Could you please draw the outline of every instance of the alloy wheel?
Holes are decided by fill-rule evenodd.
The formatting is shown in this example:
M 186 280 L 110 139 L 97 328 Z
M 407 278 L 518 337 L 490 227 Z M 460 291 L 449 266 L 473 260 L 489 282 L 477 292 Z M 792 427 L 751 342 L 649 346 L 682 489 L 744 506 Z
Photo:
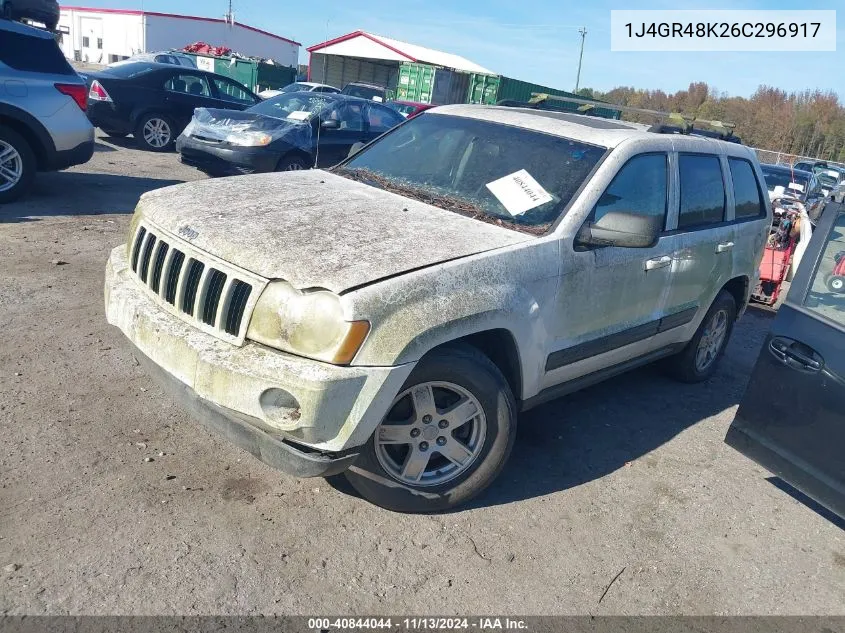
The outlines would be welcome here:
M 726 310 L 719 310 L 712 318 L 704 332 L 699 342 L 696 353 L 696 370 L 702 373 L 706 371 L 717 358 L 725 341 L 728 329 L 728 314 Z
M 389 412 L 376 431 L 375 442 L 376 456 L 383 469 L 392 477 L 402 483 L 414 486 L 434 486 L 444 484 L 456 478 L 474 463 L 482 451 L 486 434 L 486 417 L 478 399 L 460 385 L 447 382 L 424 382 L 401 392 L 394 401 Z
M 23 159 L 15 147 L 5 141 L 0 140 L 0 191 L 6 191 L 17 185 L 23 175 Z
M 157 148 L 161 148 L 167 146 L 171 139 L 171 130 L 169 124 L 163 119 L 154 117 L 146 121 L 143 128 L 143 136 L 146 143 L 151 146 Z

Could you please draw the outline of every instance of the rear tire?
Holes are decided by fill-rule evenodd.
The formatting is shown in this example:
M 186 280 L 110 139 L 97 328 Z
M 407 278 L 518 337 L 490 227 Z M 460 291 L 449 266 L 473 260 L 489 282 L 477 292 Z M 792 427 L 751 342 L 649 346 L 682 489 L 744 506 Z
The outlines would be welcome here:
M 737 317 L 736 301 L 731 294 L 724 290 L 719 293 L 695 334 L 681 353 L 666 360 L 666 369 L 674 378 L 687 383 L 697 383 L 709 379 L 715 372 L 727 346 Z
M 167 116 L 156 113 L 148 113 L 140 116 L 134 132 L 134 136 L 140 148 L 145 150 L 157 152 L 166 152 L 171 150 L 175 144 L 176 136 L 172 120 Z
M 27 140 L 15 131 L 7 127 L 0 126 L 0 203 L 10 202 L 20 197 L 30 189 L 34 180 L 37 167 L 35 155 Z
M 365 445 L 357 461 L 345 474 L 351 485 L 367 500 L 381 507 L 398 512 L 419 513 L 444 511 L 465 503 L 485 489 L 503 469 L 515 441 L 517 416 L 516 404 L 507 381 L 496 366 L 484 355 L 470 346 L 462 345 L 436 349 L 421 360 L 401 389 L 385 418 Z

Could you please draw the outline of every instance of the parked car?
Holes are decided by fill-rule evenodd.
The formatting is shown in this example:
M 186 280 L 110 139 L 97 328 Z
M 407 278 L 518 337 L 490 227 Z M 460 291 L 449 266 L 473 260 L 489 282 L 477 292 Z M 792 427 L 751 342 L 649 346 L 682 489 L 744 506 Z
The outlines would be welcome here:
M 136 62 L 148 62 L 169 64 L 191 68 L 197 68 L 195 58 L 189 55 L 176 51 L 158 51 L 160 52 L 141 53 L 131 56 L 126 59 L 110 63 L 106 66 L 110 68 Z
M 92 123 L 110 136 L 123 137 L 132 133 L 140 148 L 152 151 L 168 151 L 174 146 L 176 138 L 190 121 L 196 108 L 223 108 L 241 110 L 260 102 L 259 98 L 243 85 L 229 78 L 205 71 L 167 64 L 144 62 L 132 62 L 87 74 L 90 82 L 88 116 Z
M 298 82 L 292 83 L 280 89 L 270 89 L 259 92 L 258 96 L 264 99 L 272 98 L 281 94 L 285 94 L 293 92 L 301 92 L 336 93 L 340 93 L 340 90 L 332 86 L 307 81 L 305 82 Z
M 816 172 L 816 176 L 819 182 L 821 189 L 821 193 L 823 197 L 829 196 L 840 182 L 840 174 L 839 170 L 827 168 Z
M 401 114 L 404 118 L 412 118 L 417 115 L 426 110 L 435 107 L 434 105 L 422 103 L 400 100 L 394 100 L 386 102 L 387 105 Z
M 829 202 L 812 238 L 802 266 L 798 270 L 785 301 L 779 310 L 758 358 L 746 391 L 727 434 L 726 442 L 768 470 L 845 519 L 845 329 L 845 206 Z
M 755 152 L 737 144 L 646 131 L 646 126 L 579 115 L 451 104 L 404 122 L 329 171 L 312 170 L 185 183 L 143 194 L 133 217 L 127 243 L 113 250 L 105 274 L 107 317 L 137 347 L 137 356 L 208 423 L 267 463 L 299 476 L 322 476 L 342 472 L 365 499 L 397 511 L 437 511 L 460 505 L 483 490 L 501 471 L 515 441 L 518 412 L 660 358 L 676 379 L 697 383 L 714 375 L 737 318 L 746 308 L 772 218 Z
M 198 109 L 191 122 L 178 139 L 176 146 L 182 161 L 212 175 L 223 175 L 308 169 L 313 166 L 331 166 L 346 158 L 353 144 L 369 142 L 404 120 L 402 116 L 383 105 L 349 96 L 309 92 L 297 92 L 284 94 L 251 107 L 241 113 L 228 110 Z
M 60 9 L 57 0 L 0 0 L 0 17 L 9 20 L 16 20 L 27 19 L 44 24 L 49 31 L 55 31 L 60 15 Z
M 803 204 L 811 220 L 816 221 L 824 202 L 821 185 L 816 175 L 808 171 L 798 170 L 787 166 L 770 164 L 761 164 L 761 167 L 770 199 L 774 200 L 777 196 L 788 196 Z
M 381 86 L 357 82 L 351 82 L 346 85 L 341 92 L 342 94 L 380 102 L 387 101 L 387 89 Z
M 20 23 L 0 21 L 0 86 L 5 86 L 5 90 L 0 90 L 0 202 L 9 202 L 24 194 L 33 183 L 36 172 L 58 170 L 89 161 L 94 151 L 94 130 L 85 115 L 87 105 L 85 84 L 66 61 L 52 34 Z

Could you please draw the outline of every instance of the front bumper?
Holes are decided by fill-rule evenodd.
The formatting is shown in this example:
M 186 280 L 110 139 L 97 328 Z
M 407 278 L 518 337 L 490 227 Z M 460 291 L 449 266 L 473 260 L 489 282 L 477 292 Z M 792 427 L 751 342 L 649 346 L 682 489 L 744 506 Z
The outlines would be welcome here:
M 180 134 L 176 143 L 176 149 L 179 153 L 181 162 L 212 174 L 219 175 L 237 175 L 251 173 L 265 173 L 275 171 L 282 154 L 264 147 L 260 148 L 241 147 L 235 148 L 227 145 L 202 142 Z
M 123 332 L 182 402 L 204 422 L 266 463 L 297 476 L 317 476 L 340 472 L 354 461 L 357 447 L 366 442 L 388 410 L 414 364 L 391 367 L 340 367 L 287 354 L 248 341 L 240 347 L 198 330 L 162 308 L 157 297 L 147 290 L 129 269 L 124 245 L 113 250 L 106 269 L 105 296 L 107 320 Z

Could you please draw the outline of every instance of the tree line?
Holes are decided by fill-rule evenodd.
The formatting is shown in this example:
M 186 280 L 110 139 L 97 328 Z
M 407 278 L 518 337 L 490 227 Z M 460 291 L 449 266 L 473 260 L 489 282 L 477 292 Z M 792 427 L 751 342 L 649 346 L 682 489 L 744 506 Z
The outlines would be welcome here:
M 845 106 L 834 91 L 810 90 L 789 93 L 774 87 L 762 85 L 748 98 L 728 96 L 702 82 L 690 83 L 688 89 L 669 94 L 659 90 L 647 90 L 630 87 L 618 87 L 604 93 L 587 88 L 580 90 L 579 94 L 621 105 L 675 112 L 701 119 L 717 120 L 736 124 L 735 133 L 746 145 L 771 151 L 845 162 Z M 650 122 L 647 118 L 626 114 L 623 119 Z

